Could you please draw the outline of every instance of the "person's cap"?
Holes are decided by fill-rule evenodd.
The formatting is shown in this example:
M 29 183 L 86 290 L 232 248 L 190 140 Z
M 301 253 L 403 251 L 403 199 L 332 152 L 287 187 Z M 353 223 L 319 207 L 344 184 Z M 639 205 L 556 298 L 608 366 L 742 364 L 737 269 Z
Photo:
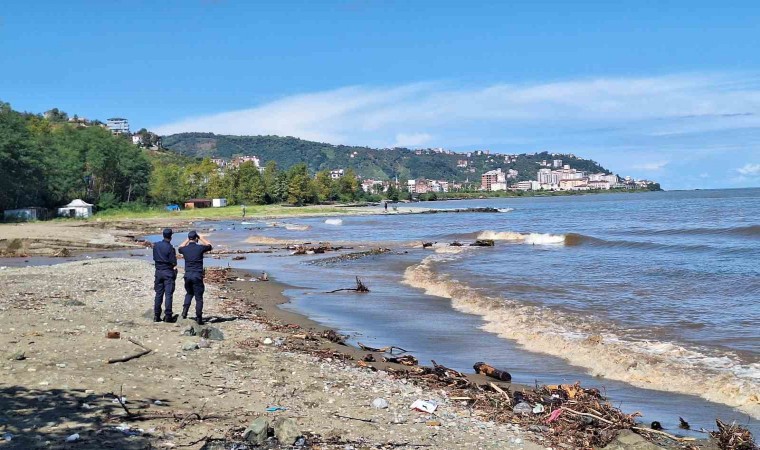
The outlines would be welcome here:
M 164 238 L 171 238 L 173 234 L 173 233 L 172 229 L 168 228 L 167 228 L 163 230 L 162 234 Z
M 196 231 L 195 230 L 188 232 L 188 239 L 193 240 L 198 238 L 198 235 Z

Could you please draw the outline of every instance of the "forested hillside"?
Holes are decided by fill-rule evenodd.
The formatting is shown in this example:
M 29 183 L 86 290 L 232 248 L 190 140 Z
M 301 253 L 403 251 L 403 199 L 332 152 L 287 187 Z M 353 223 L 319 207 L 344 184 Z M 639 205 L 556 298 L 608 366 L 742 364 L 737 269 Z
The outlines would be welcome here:
M 266 136 L 244 136 L 216 135 L 212 133 L 182 133 L 162 137 L 164 147 L 186 156 L 231 158 L 235 156 L 246 155 L 257 155 L 263 164 L 268 161 L 275 161 L 279 167 L 286 169 L 302 162 L 307 163 L 309 171 L 313 173 L 323 170 L 352 168 L 362 177 L 385 180 L 397 177 L 401 180 L 423 178 L 457 181 L 478 181 L 484 171 L 500 168 L 518 170 L 517 181 L 535 179 L 541 160 L 552 160 L 552 155 L 546 152 L 519 156 L 506 162 L 505 155 L 472 152 L 470 158 L 462 154 L 448 154 L 396 148 L 392 149 L 376 149 L 365 147 L 337 145 L 308 141 L 292 137 Z M 561 159 L 575 169 L 593 172 L 611 173 L 594 161 L 563 155 Z M 457 167 L 460 160 L 467 160 L 467 167 Z

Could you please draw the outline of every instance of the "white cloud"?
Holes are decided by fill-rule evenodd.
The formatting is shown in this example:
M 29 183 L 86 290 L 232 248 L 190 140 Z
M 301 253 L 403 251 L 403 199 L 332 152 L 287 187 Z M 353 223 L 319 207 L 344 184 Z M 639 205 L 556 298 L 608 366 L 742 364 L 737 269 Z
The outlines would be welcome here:
M 760 89 L 735 87 L 737 83 L 733 77 L 715 75 L 683 75 L 643 78 L 605 78 L 537 84 L 497 84 L 486 86 L 460 87 L 438 82 L 410 84 L 392 87 L 351 86 L 333 90 L 289 96 L 248 109 L 185 119 L 152 128 L 160 134 L 194 131 L 244 135 L 265 134 L 287 135 L 330 142 L 380 145 L 390 142 L 410 128 L 426 129 L 443 139 L 456 137 L 469 142 L 481 137 L 499 141 L 509 136 L 508 129 L 529 126 L 584 128 L 595 126 L 632 126 L 652 135 L 743 127 L 760 126 Z
M 663 169 L 670 161 L 658 161 L 656 162 L 651 162 L 633 165 L 632 168 L 635 169 L 651 171 L 658 171 Z
M 741 175 L 746 176 L 760 176 L 760 164 L 747 163 L 743 167 L 736 169 Z

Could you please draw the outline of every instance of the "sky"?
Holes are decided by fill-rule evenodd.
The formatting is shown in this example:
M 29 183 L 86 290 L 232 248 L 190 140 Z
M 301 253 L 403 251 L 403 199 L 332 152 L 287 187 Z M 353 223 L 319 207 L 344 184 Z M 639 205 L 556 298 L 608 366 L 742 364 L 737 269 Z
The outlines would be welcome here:
M 191 131 L 244 135 L 275 134 L 333 143 L 372 146 L 441 147 L 454 150 L 486 149 L 503 153 L 550 151 L 594 159 L 615 173 L 659 181 L 665 189 L 760 187 L 760 1 L 502 1 L 353 0 L 295 1 L 172 0 L 119 2 L 30 0 L 4 3 L 0 11 L 0 99 L 21 111 L 42 112 L 55 107 L 86 118 L 127 117 L 133 130 L 144 127 L 161 134 Z

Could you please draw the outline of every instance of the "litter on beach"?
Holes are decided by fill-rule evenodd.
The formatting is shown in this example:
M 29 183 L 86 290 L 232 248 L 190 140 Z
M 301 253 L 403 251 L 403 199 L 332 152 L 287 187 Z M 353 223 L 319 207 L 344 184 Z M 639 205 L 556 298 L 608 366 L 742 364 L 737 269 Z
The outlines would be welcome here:
M 433 401 L 416 400 L 411 404 L 410 409 L 422 412 L 429 413 L 433 413 L 437 408 L 437 403 Z
M 267 407 L 265 411 L 268 412 L 286 411 L 287 410 L 285 407 L 277 406 L 270 406 L 272 407 Z

